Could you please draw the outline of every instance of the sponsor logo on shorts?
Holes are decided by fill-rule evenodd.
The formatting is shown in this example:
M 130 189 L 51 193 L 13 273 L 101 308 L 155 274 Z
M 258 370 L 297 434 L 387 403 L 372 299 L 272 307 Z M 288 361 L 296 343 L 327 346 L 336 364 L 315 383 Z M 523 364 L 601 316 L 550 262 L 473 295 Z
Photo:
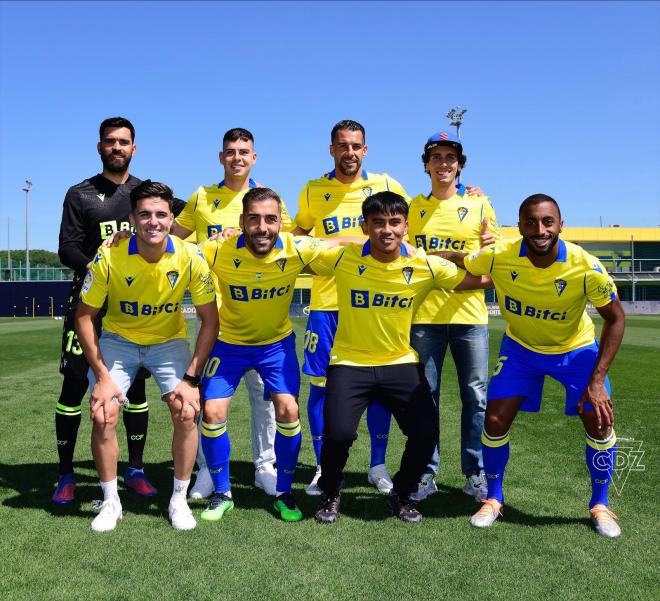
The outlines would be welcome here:
M 336 234 L 342 230 L 360 227 L 363 220 L 362 216 L 356 217 L 341 217 L 335 216 L 323 219 L 322 223 L 325 234 L 328 235 Z
M 415 243 L 416 247 L 431 251 L 438 250 L 446 250 L 461 251 L 465 250 L 466 240 L 455 240 L 450 237 L 444 238 L 440 238 L 433 236 L 424 235 L 415 235 Z
M 351 289 L 351 306 L 355 308 L 396 308 L 407 309 L 411 308 L 413 304 L 414 296 L 407 297 L 403 296 L 378 293 L 374 293 L 367 290 L 357 290 Z
M 286 296 L 291 290 L 291 284 L 282 287 L 260 288 L 249 288 L 246 286 L 238 286 L 230 285 L 229 289 L 232 300 L 242 302 L 246 302 L 260 300 L 267 300 Z
M 566 321 L 567 311 L 560 312 L 554 311 L 550 309 L 538 308 L 531 305 L 525 305 L 520 301 L 507 295 L 504 300 L 504 306 L 506 310 L 513 314 L 521 316 L 525 316 L 538 319 L 557 321 Z
M 127 315 L 137 317 L 158 315 L 162 313 L 173 314 L 179 311 L 179 303 L 166 303 L 158 305 L 153 305 L 145 303 L 140 304 L 138 301 L 119 301 L 120 311 Z

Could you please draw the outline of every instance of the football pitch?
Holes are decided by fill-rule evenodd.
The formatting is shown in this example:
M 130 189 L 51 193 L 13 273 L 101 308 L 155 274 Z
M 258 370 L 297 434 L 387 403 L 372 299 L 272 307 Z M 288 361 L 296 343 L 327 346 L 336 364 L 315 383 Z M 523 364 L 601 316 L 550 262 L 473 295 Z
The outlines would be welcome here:
M 248 404 L 242 384 L 231 409 L 229 429 L 232 447 L 231 475 L 236 508 L 216 524 L 199 521 L 195 531 L 174 532 L 166 518 L 172 479 L 170 447 L 172 430 L 168 409 L 159 402 L 154 380 L 149 380 L 150 423 L 145 455 L 146 471 L 161 493 L 153 499 L 138 498 L 130 491 L 120 490 L 125 516 L 114 532 L 99 534 L 91 532 L 92 500 L 101 498 L 90 450 L 90 422 L 84 410 L 76 451 L 77 497 L 75 505 L 63 508 L 50 503 L 57 469 L 53 413 L 61 383 L 58 366 L 62 322 L 45 319 L 0 319 L 1 374 L 0 379 L 0 598 L 10 600 L 120 600 L 329 599 L 657 599 L 659 536 L 657 523 L 660 380 L 660 317 L 629 317 L 623 345 L 611 370 L 616 423 L 620 454 L 609 503 L 620 519 L 623 535 L 612 541 L 596 535 L 588 518 L 589 481 L 584 459 L 584 438 L 580 420 L 563 416 L 563 388 L 547 378 L 541 414 L 520 414 L 511 431 L 511 457 L 505 477 L 505 515 L 488 530 L 473 529 L 467 521 L 478 505 L 460 491 L 464 482 L 459 467 L 459 402 L 455 371 L 450 357 L 444 365 L 441 427 L 442 459 L 438 493 L 419 505 L 425 519 L 418 525 L 406 525 L 388 515 L 384 497 L 366 483 L 370 447 L 364 421 L 348 462 L 340 523 L 330 527 L 316 524 L 312 516 L 318 498 L 303 494 L 316 469 L 306 419 L 307 380 L 300 391 L 303 444 L 294 492 L 306 518 L 300 523 L 284 523 L 275 517 L 271 499 L 253 485 Z M 387 461 L 390 473 L 396 472 L 403 439 L 393 422 Z M 495 360 L 504 322 L 499 317 L 491 320 L 491 366 Z M 305 322 L 294 319 L 300 351 Z M 126 458 L 125 431 L 118 427 L 122 461 Z M 204 504 L 190 503 L 197 518 Z

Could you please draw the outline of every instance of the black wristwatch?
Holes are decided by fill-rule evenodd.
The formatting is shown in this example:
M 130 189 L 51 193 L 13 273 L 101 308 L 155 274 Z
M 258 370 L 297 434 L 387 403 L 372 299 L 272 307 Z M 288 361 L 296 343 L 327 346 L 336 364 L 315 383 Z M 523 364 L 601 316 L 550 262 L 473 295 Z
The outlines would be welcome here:
M 193 376 L 189 375 L 188 373 L 184 373 L 183 377 L 182 379 L 187 382 L 191 384 L 193 386 L 199 386 L 199 385 L 201 381 L 201 377 L 197 375 Z

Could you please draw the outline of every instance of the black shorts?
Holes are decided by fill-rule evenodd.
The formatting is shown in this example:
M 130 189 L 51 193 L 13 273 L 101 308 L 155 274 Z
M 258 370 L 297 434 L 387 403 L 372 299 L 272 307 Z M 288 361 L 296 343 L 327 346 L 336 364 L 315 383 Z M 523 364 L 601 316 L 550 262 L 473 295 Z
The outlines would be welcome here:
M 75 317 L 79 301 L 80 293 L 84 278 L 79 276 L 75 276 L 71 287 L 64 319 L 59 372 L 64 376 L 82 380 L 87 380 L 89 365 L 80 346 L 75 330 Z M 100 310 L 95 319 L 94 323 L 97 336 L 101 336 L 102 321 L 105 311 L 105 307 Z M 151 376 L 148 371 L 141 368 L 136 377 L 145 379 Z

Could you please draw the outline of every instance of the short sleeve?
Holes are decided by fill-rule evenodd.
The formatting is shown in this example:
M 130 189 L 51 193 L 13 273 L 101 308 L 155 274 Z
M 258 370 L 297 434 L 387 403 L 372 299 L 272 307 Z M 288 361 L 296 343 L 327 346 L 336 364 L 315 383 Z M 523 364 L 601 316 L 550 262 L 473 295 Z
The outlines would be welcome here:
M 468 255 L 464 259 L 464 264 L 467 271 L 474 275 L 486 275 L 491 273 L 494 261 L 496 248 L 495 245 L 490 245 L 482 248 Z
M 282 200 L 281 210 L 282 232 L 291 232 L 295 227 L 292 220 L 290 215 L 283 201 Z
M 427 259 L 434 276 L 434 288 L 439 289 L 452 290 L 462 282 L 466 275 L 465 271 L 459 268 L 453 263 L 437 256 L 428 256 Z
M 214 267 L 220 247 L 221 244 L 220 239 L 212 240 L 207 239 L 198 245 L 199 250 L 209 266 Z
M 612 278 L 607 272 L 599 260 L 594 257 L 590 257 L 591 264 L 585 275 L 585 290 L 588 300 L 596 307 L 604 307 L 617 298 L 617 288 Z
M 193 303 L 197 306 L 215 302 L 215 288 L 209 267 L 202 253 L 192 247 L 191 250 L 191 275 L 189 288 Z
M 294 226 L 298 226 L 305 230 L 311 230 L 315 224 L 314 218 L 309 209 L 309 183 L 302 190 L 299 195 L 298 208 L 298 212 L 294 219 Z
M 83 303 L 95 308 L 101 308 L 105 302 L 107 295 L 110 268 L 109 261 L 109 255 L 99 248 L 91 266 L 88 270 L 81 289 L 80 297 Z
M 190 231 L 195 231 L 195 221 L 194 214 L 201 189 L 201 186 L 197 191 L 190 196 L 183 209 L 176 218 L 176 222 L 181 226 Z
M 318 255 L 310 264 L 311 269 L 317 274 L 320 275 L 330 276 L 334 274 L 335 266 L 345 250 L 346 247 L 339 246 L 321 251 Z
M 305 266 L 309 264 L 313 261 L 323 252 L 328 250 L 326 243 L 321 239 L 308 236 L 300 236 L 294 238 L 294 244 L 302 262 Z
M 488 197 L 486 197 L 484 201 L 482 214 L 484 218 L 488 219 L 488 228 L 493 234 L 496 240 L 497 241 L 501 240 L 501 234 L 499 225 L 497 221 L 495 211 Z

